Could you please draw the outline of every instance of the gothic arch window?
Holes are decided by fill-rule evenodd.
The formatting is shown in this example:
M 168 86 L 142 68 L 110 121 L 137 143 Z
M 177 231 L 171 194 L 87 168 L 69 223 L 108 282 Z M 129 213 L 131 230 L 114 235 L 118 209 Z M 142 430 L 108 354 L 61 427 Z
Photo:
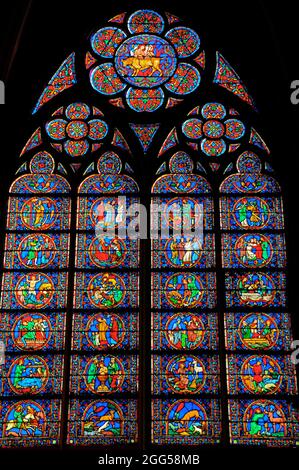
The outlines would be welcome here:
M 73 329 L 72 347 L 77 353 L 72 353 L 70 375 L 70 393 L 75 397 L 70 399 L 68 438 L 70 444 L 85 444 L 134 443 L 137 438 L 138 349 L 139 299 L 139 240 L 132 240 L 118 236 L 114 226 L 115 221 L 121 226 L 126 227 L 126 213 L 130 206 L 139 204 L 139 188 L 131 176 L 121 174 L 122 166 L 121 159 L 112 151 L 103 154 L 98 161 L 97 167 L 98 173 L 88 176 L 78 188 L 76 258 L 75 265 Z M 95 432 L 99 429 L 103 429 L 106 433 Z
M 5 363 L 1 370 L 1 394 L 2 444 L 6 446 L 31 445 L 54 445 L 59 443 L 63 386 L 63 380 L 68 277 L 71 209 L 70 186 L 66 179 L 54 172 L 54 159 L 46 152 L 39 152 L 30 160 L 30 173 L 17 178 L 11 186 L 8 204 L 7 227 L 5 238 L 4 269 L 2 277 L 1 302 L 1 333 L 6 351 Z M 29 423 L 34 420 L 38 423 L 35 434 L 31 432 L 30 425 L 21 427 L 19 417 L 27 417 Z
M 152 407 L 152 434 L 154 443 L 161 444 L 187 444 L 219 442 L 221 434 L 220 405 L 219 395 L 220 387 L 220 369 L 218 351 L 218 320 L 215 312 L 217 303 L 215 263 L 214 220 L 214 205 L 211 186 L 201 175 L 193 173 L 194 165 L 192 159 L 184 152 L 178 152 L 170 158 L 169 167 L 170 173 L 159 177 L 152 188 L 153 219 L 161 218 L 157 239 L 152 240 L 152 389 L 153 396 Z M 209 394 L 213 398 L 206 398 Z
M 295 436 L 292 406 L 285 397 L 296 394 L 295 367 L 289 354 L 284 354 L 291 350 L 290 343 L 289 316 L 286 310 L 287 303 L 286 290 L 286 256 L 284 230 L 283 210 L 280 187 L 273 177 L 263 173 L 260 159 L 252 152 L 244 152 L 239 158 L 237 164 L 237 173 L 230 176 L 223 182 L 220 189 L 221 196 L 222 262 L 225 273 L 225 289 L 227 313 L 225 315 L 225 333 L 227 356 L 227 377 L 229 400 L 230 435 L 232 442 L 248 443 L 252 440 L 269 445 L 273 434 L 283 442 L 290 443 Z M 269 416 L 269 431 L 264 433 L 257 433 L 260 423 L 257 416 Z M 245 433 L 239 430 L 244 429 Z
M 3 447 L 142 445 L 237 445 L 292 446 L 298 444 L 296 370 L 291 360 L 292 324 L 288 303 L 284 213 L 281 190 L 273 174 L 270 149 L 256 128 L 256 105 L 239 76 L 220 52 L 206 53 L 199 35 L 173 14 L 148 10 L 119 14 L 91 35 L 80 50 L 69 53 L 43 90 L 33 110 L 35 129 L 20 154 L 20 164 L 9 193 L 1 287 L 0 338 L 6 350 L 5 364 L 1 367 L 0 442 Z M 112 227 L 126 228 L 138 213 L 135 237 L 124 237 Z M 138 239 L 147 224 L 152 230 L 154 220 L 158 227 L 151 240 Z M 139 201 L 147 209 L 148 219 L 140 217 Z

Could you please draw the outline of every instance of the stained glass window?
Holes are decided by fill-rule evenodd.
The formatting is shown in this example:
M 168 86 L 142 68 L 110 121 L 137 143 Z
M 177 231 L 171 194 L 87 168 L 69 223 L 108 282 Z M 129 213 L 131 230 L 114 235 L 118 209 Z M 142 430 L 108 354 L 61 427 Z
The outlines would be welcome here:
M 157 234 L 157 238 L 152 240 L 152 427 L 152 440 L 156 444 L 175 443 L 189 444 L 219 442 L 221 429 L 219 394 L 220 389 L 217 318 L 215 314 L 216 302 L 215 248 L 214 239 L 214 211 L 210 185 L 202 176 L 193 173 L 193 160 L 184 152 L 178 152 L 172 156 L 169 165 L 170 173 L 159 177 L 152 189 L 152 212 L 153 222 L 159 222 Z M 187 222 L 190 227 L 190 235 L 182 229 Z M 205 394 L 210 394 L 214 398 L 208 399 L 201 398 Z M 202 230 L 195 229 L 202 224 Z M 167 227 L 169 233 L 164 233 Z
M 286 240 L 282 191 L 272 169 L 271 152 L 256 125 L 254 101 L 238 74 L 219 50 L 213 57 L 198 33 L 173 14 L 143 9 L 115 15 L 106 25 L 97 25 L 80 52 L 70 52 L 52 76 L 33 109 L 36 121 L 20 154 L 20 164 L 9 192 L 0 301 L 0 346 L 4 345 L 5 357 L 0 369 L 0 445 L 4 447 L 52 446 L 69 447 L 119 445 L 249 445 L 282 447 L 298 445 L 298 412 L 293 403 L 298 394 L 292 353 L 292 317 L 288 300 Z
M 4 343 L 6 354 L 5 361 L 1 368 L 0 389 L 5 401 L 1 402 L 1 444 L 7 446 L 22 445 L 26 446 L 59 444 L 64 363 L 65 335 L 69 257 L 69 235 L 71 211 L 70 200 L 70 186 L 64 178 L 54 172 L 54 160 L 48 152 L 39 152 L 30 160 L 30 173 L 19 177 L 11 186 L 8 206 L 7 225 L 1 294 L 1 339 Z M 42 398 L 51 395 L 51 399 Z
M 292 405 L 287 399 L 297 392 L 295 377 L 295 367 L 291 360 L 290 351 L 291 334 L 289 317 L 286 308 L 286 257 L 282 203 L 280 187 L 273 177 L 263 174 L 260 160 L 256 154 L 246 151 L 239 158 L 237 164 L 238 173 L 229 176 L 221 185 L 222 264 L 225 271 L 226 302 L 227 312 L 225 319 L 227 382 L 229 401 L 230 438 L 232 443 L 279 445 L 290 444 L 295 436 L 295 417 Z M 275 395 L 279 395 L 281 400 L 275 399 Z M 253 396 L 245 399 L 245 395 Z
M 72 350 L 70 372 L 70 395 L 68 431 L 68 443 L 84 445 L 118 443 L 134 443 L 137 439 L 137 419 L 138 367 L 139 281 L 139 241 L 121 237 L 120 230 L 116 233 L 114 224 L 126 227 L 126 211 L 130 205 L 138 203 L 138 187 L 132 177 L 122 174 L 122 164 L 120 158 L 113 151 L 103 153 L 97 163 L 98 173 L 89 175 L 79 187 L 77 205 L 77 225 L 73 313 Z

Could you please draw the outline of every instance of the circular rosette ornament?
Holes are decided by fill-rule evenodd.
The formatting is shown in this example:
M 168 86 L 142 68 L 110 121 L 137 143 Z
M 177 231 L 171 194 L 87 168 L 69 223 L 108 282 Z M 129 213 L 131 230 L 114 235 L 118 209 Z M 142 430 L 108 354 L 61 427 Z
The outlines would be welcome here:
M 214 102 L 205 104 L 202 108 L 198 107 L 194 108 L 189 114 L 190 117 L 183 123 L 182 130 L 184 137 L 188 139 L 188 144 L 198 151 L 199 144 L 203 153 L 209 157 L 219 157 L 226 152 L 232 152 L 238 149 L 246 132 L 245 126 L 238 116 L 238 113 L 232 109 L 228 111 L 222 104 Z
M 168 14 L 164 16 L 152 10 L 138 10 L 126 18 L 126 15 L 117 16 L 109 22 L 118 24 L 102 28 L 93 35 L 90 40 L 92 52 L 88 52 L 86 56 L 86 67 L 90 72 L 90 81 L 93 88 L 102 95 L 111 96 L 110 103 L 121 108 L 128 107 L 137 112 L 152 112 L 162 107 L 172 107 L 181 102 L 183 97 L 193 92 L 199 87 L 201 80 L 201 75 L 199 68 L 204 69 L 205 65 L 204 51 L 200 52 L 200 39 L 196 32 L 186 27 L 180 26 L 173 27 L 173 23 L 181 20 Z
M 51 120 L 46 123 L 46 131 L 51 141 L 51 146 L 60 152 L 64 152 L 71 157 L 76 158 L 85 156 L 89 151 L 93 152 L 102 146 L 104 140 L 108 133 L 109 129 L 107 124 L 103 118 L 103 113 L 98 109 L 94 107 L 92 109 L 87 105 L 83 103 L 73 103 L 65 108 L 61 108 L 54 113 Z

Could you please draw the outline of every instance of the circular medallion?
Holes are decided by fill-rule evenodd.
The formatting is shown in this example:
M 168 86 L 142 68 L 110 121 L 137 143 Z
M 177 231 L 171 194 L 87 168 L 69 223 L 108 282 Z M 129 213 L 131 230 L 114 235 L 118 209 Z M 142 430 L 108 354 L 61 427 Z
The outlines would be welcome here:
M 119 266 L 123 263 L 127 253 L 126 246 L 123 240 L 119 238 L 104 237 L 102 238 L 95 238 L 92 242 L 89 248 L 89 255 L 93 263 L 97 266 L 105 268 L 109 267 L 110 268 Z
M 241 366 L 241 378 L 244 386 L 249 392 L 257 394 L 271 394 L 275 393 L 279 390 L 282 380 L 282 374 L 281 367 L 275 359 L 268 356 L 252 356 L 246 359 Z
M 166 40 L 154 35 L 142 34 L 127 39 L 118 49 L 115 56 L 115 64 L 118 74 L 128 83 L 137 87 L 146 88 L 151 88 L 165 83 L 175 72 L 177 64 L 176 54 L 173 48 Z
M 237 200 L 233 208 L 233 216 L 238 226 L 245 229 L 252 229 L 252 230 L 264 228 L 269 221 L 270 217 L 270 210 L 267 202 L 262 199 L 254 197 L 250 198 L 244 197 L 244 198 Z
M 242 276 L 238 279 L 238 295 L 242 304 L 253 305 L 267 305 L 272 302 L 276 294 L 276 290 L 274 280 L 269 276 L 265 274 L 261 273 L 249 273 Z
M 84 371 L 84 379 L 88 390 L 94 393 L 112 393 L 120 391 L 124 382 L 125 374 L 124 368 L 120 360 L 114 356 L 104 355 L 106 356 L 97 357 L 90 359 Z
M 107 124 L 103 121 L 98 119 L 94 119 L 94 120 L 89 121 L 89 138 L 93 140 L 101 140 L 105 138 L 108 133 L 109 128 Z
M 242 153 L 238 159 L 237 164 L 237 169 L 239 173 L 252 173 L 257 174 L 261 173 L 262 169 L 262 166 L 260 158 L 254 153 L 249 151 L 246 151 Z
M 122 165 L 122 163 L 120 159 L 116 153 L 109 151 L 110 152 L 106 152 L 99 158 L 97 166 L 98 171 L 100 175 L 116 174 L 114 175 L 116 175 L 121 173 Z
M 244 235 L 239 238 L 236 242 L 235 247 L 235 252 L 238 259 L 243 266 L 250 267 L 262 267 L 268 265 L 271 261 L 273 254 L 273 248 L 269 238 L 263 235 L 258 234 L 253 234 L 251 235 Z
M 202 112 L 201 110 L 202 116 L 206 119 L 224 119 L 226 115 L 226 110 L 225 108 L 222 104 L 218 103 L 206 103 L 202 108 Z
M 130 108 L 137 112 L 153 112 L 160 108 L 164 101 L 164 93 L 161 88 L 151 89 L 140 89 L 130 88 L 127 92 L 126 96 L 127 102 Z
M 191 313 L 180 313 L 172 316 L 167 321 L 165 330 L 164 334 L 167 341 L 170 347 L 178 350 L 195 349 L 200 347 L 203 341 L 205 333 L 205 329 L 201 319 L 198 315 Z
M 61 119 L 56 119 L 51 121 L 46 124 L 46 131 L 48 135 L 48 136 L 54 140 L 61 140 L 65 139 L 66 135 L 66 127 L 68 123 L 65 120 Z
M 57 249 L 53 238 L 47 235 L 43 234 L 33 234 L 27 236 L 21 240 L 18 249 L 18 257 L 20 262 L 24 267 L 33 269 L 40 268 L 44 268 L 50 265 L 53 261 L 55 257 Z
M 86 104 L 82 103 L 72 103 L 72 104 L 68 106 L 65 113 L 67 118 L 71 120 L 83 120 L 87 119 L 90 115 L 90 109 Z
M 105 95 L 113 95 L 118 93 L 122 91 L 126 88 L 126 84 L 121 81 L 117 75 L 116 71 L 113 65 L 108 63 L 107 63 L 97 66 L 99 67 L 94 68 L 90 75 L 90 79 L 92 87 L 98 92 Z
M 69 140 L 64 143 L 64 149 L 69 156 L 74 157 L 81 157 L 85 155 L 88 152 L 89 148 L 89 144 L 87 140 Z
M 180 393 L 198 393 L 204 386 L 206 378 L 206 371 L 203 362 L 198 358 L 194 356 L 182 356 L 180 355 L 170 360 L 166 367 L 165 374 L 167 383 L 173 392 Z
M 182 237 L 180 238 L 172 238 L 166 242 L 165 249 L 165 255 L 166 259 L 171 266 L 184 268 L 185 267 L 191 267 L 195 266 L 199 264 L 202 256 L 202 241 L 195 237 L 192 238 Z
M 55 167 L 55 163 L 53 157 L 47 152 L 43 151 L 38 153 L 31 159 L 30 164 L 30 172 L 34 174 L 49 174 L 53 173 Z
M 175 73 L 169 81 L 165 84 L 165 88 L 174 94 L 183 95 L 191 93 L 197 89 L 200 84 L 201 78 L 199 71 L 194 67 L 186 63 L 180 63 L 177 68 Z
M 104 314 L 99 314 L 92 316 L 89 320 L 87 324 L 86 331 L 87 340 L 90 346 L 98 350 L 101 350 L 121 347 L 125 337 L 126 333 L 125 326 L 123 320 L 119 315 L 106 313 Z
M 107 27 L 101 29 L 91 37 L 91 45 L 94 52 L 98 55 L 104 58 L 112 58 L 116 50 L 122 42 L 126 37 L 126 34 L 121 30 L 115 27 Z
M 49 372 L 47 364 L 45 360 L 38 356 L 21 356 L 13 361 L 8 372 L 8 383 L 13 392 L 17 394 L 37 394 L 44 390 L 48 381 L 49 376 Z
M 164 29 L 164 21 L 161 15 L 154 11 L 150 10 L 140 10 L 133 13 L 130 17 L 128 21 L 128 28 L 131 34 L 144 33 L 152 33 L 161 34 Z
M 120 202 L 119 206 L 117 198 L 107 198 L 103 197 L 96 200 L 93 204 L 90 211 L 90 218 L 94 227 L 101 229 L 111 229 L 115 228 L 118 222 L 122 220 L 125 215 L 126 208 L 125 203 Z M 108 183 L 111 185 L 111 183 L 113 180 L 113 175 L 109 175 Z M 116 186 L 117 189 L 121 189 L 121 187 Z
M 51 324 L 48 318 L 44 315 L 37 313 L 24 314 L 18 317 L 13 326 L 12 331 L 12 339 L 15 346 L 19 349 L 28 351 L 30 350 L 34 351 L 37 350 L 42 349 L 49 343 L 52 333 L 52 329 Z
M 194 274 L 188 273 L 178 273 L 171 276 L 166 283 L 165 290 L 165 294 L 166 298 L 170 305 L 177 308 L 187 307 L 190 308 L 200 305 L 202 298 L 204 294 L 203 287 L 200 278 Z
M 202 140 L 201 145 L 201 149 L 207 156 L 212 157 L 218 157 L 224 154 L 226 150 L 226 145 L 224 140 L 223 139 L 217 140 L 211 140 L 206 138 Z
M 278 340 L 279 336 L 279 330 L 277 325 L 274 319 L 270 315 L 263 313 L 250 313 L 240 320 L 238 331 L 239 336 L 242 343 L 246 348 L 254 350 L 257 349 L 269 349 L 273 348 L 276 344 Z
M 230 119 L 226 121 L 225 122 L 225 130 L 226 128 L 225 134 L 228 139 L 233 140 L 237 140 L 241 138 L 245 135 L 246 128 L 242 122 L 236 119 Z
M 196 32 L 186 27 L 177 27 L 170 30 L 166 35 L 167 39 L 172 43 L 176 50 L 179 57 L 181 58 L 185 58 L 190 56 L 197 52 L 200 46 L 200 39 Z
M 40 309 L 46 307 L 51 301 L 53 297 L 55 291 L 53 283 L 50 277 L 45 274 L 39 273 L 34 273 L 21 276 L 17 284 L 15 289 L 15 293 L 16 299 L 20 306 L 29 309 Z
M 218 139 L 222 137 L 224 135 L 225 131 L 224 125 L 219 121 L 215 120 L 208 120 L 203 126 L 203 132 L 206 137 L 213 139 Z
M 56 204 L 54 200 L 46 197 L 34 197 L 27 200 L 24 203 L 21 209 L 21 220 L 25 227 L 31 230 L 46 230 L 52 227 L 55 223 L 58 216 L 58 210 Z
M 183 227 L 183 221 L 189 228 L 194 228 L 196 224 L 198 218 L 202 212 L 202 206 L 198 204 L 197 200 L 186 197 L 178 197 L 171 200 L 167 203 L 163 212 L 164 221 L 166 225 L 170 227 L 175 229 L 179 229 Z
M 122 303 L 126 294 L 126 287 L 124 282 L 122 278 L 116 274 L 108 273 L 104 273 L 96 275 L 90 282 L 88 288 L 88 296 L 91 303 L 95 306 L 99 308 L 114 308 Z
M 79 140 L 85 138 L 88 134 L 89 131 L 88 126 L 84 121 L 74 120 L 67 125 L 66 131 L 69 138 L 75 140 Z
M 182 127 L 182 130 L 186 137 L 190 139 L 199 139 L 201 138 L 203 134 L 202 125 L 202 121 L 196 118 L 192 118 L 186 121 L 185 121 Z

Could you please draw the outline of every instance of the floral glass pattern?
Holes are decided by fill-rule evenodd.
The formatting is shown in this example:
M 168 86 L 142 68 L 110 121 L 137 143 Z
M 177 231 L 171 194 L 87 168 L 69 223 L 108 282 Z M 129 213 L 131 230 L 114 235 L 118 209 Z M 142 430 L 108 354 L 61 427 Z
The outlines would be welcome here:
M 150 10 L 138 10 L 129 17 L 125 28 L 110 26 L 101 29 L 91 37 L 91 47 L 96 57 L 95 61 L 101 60 L 100 64 L 93 67 L 90 73 L 90 81 L 93 88 L 98 92 L 107 96 L 115 96 L 125 91 L 125 101 L 130 108 L 138 112 L 153 112 L 162 107 L 165 102 L 166 93 L 169 92 L 175 96 L 183 97 L 193 92 L 199 87 L 201 80 L 201 75 L 195 60 L 200 47 L 200 39 L 196 32 L 186 27 L 181 26 L 171 27 L 157 12 Z
M 198 108 L 198 117 L 195 117 L 192 112 L 192 116 L 183 123 L 182 128 L 182 132 L 186 138 L 196 142 L 200 142 L 201 149 L 204 154 L 209 157 L 218 157 L 222 155 L 227 151 L 231 151 L 235 148 L 231 146 L 231 142 L 239 142 L 245 134 L 246 130 L 245 126 L 241 120 L 235 116 L 230 116 L 225 107 L 225 106 L 220 103 L 215 102 L 206 104 L 199 110 Z
M 108 133 L 109 129 L 107 124 L 99 114 L 99 110 L 95 109 L 91 110 L 89 106 L 83 103 L 72 103 L 65 109 L 65 113 L 61 110 L 59 114 L 55 113 L 55 117 L 46 124 L 46 133 L 54 144 L 53 145 L 56 150 L 65 151 L 67 155 L 74 158 L 83 157 L 89 150 L 94 151 L 99 148 Z

